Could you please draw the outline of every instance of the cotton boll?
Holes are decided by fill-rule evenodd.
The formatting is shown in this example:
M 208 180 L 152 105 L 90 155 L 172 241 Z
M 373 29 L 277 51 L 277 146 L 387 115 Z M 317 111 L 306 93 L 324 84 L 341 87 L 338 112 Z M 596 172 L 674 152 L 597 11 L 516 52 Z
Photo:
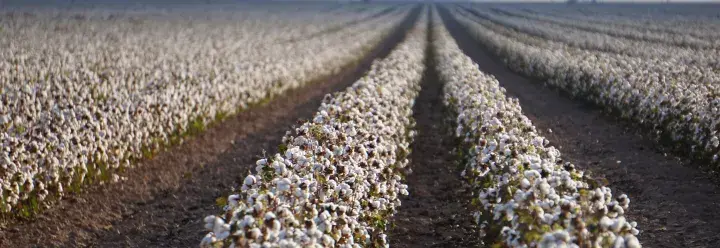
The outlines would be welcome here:
M 255 184 L 256 180 L 256 178 L 252 175 L 248 175 L 244 180 L 244 185 L 249 186 Z
M 626 240 L 625 246 L 628 248 L 638 248 L 642 247 L 639 241 L 636 237 L 631 235 L 627 235 L 626 237 L 625 235 L 625 242 Z M 636 235 L 638 234 L 633 234 Z
M 211 230 L 213 229 L 216 217 L 216 216 L 211 215 L 204 218 L 205 225 L 204 226 L 206 229 Z
M 276 183 L 278 190 L 281 192 L 289 191 L 291 188 L 292 183 L 289 179 L 285 178 L 284 178 L 277 180 Z
M 217 240 L 213 233 L 207 233 L 204 238 L 201 240 L 200 247 L 213 247 L 213 244 L 218 241 Z
M 229 207 L 234 209 L 234 208 L 238 207 L 239 199 L 240 201 L 240 196 L 238 195 L 231 195 L 229 196 L 228 197 L 228 205 Z

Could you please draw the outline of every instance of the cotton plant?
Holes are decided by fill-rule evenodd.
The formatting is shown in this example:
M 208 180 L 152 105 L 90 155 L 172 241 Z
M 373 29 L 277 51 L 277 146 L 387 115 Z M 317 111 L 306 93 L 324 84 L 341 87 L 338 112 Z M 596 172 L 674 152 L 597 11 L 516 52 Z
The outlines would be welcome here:
M 228 202 L 223 215 L 205 217 L 206 228 L 210 231 L 201 242 L 201 247 L 221 246 L 244 247 L 388 247 L 387 232 L 389 225 L 387 221 L 401 204 L 399 196 L 408 194 L 407 187 L 403 182 L 403 174 L 408 163 L 409 145 L 413 135 L 412 107 L 419 90 L 419 85 L 425 66 L 427 11 L 423 11 L 420 20 L 401 43 L 385 58 L 375 62 L 368 73 L 346 90 L 326 97 L 314 117 L 283 137 L 280 152 L 257 161 L 253 172 L 246 176 L 239 190 L 228 197 Z
M 28 15 L 9 14 L 2 17 L 2 32 L 10 34 L 0 37 L 0 104 L 0 213 L 26 215 L 49 205 L 51 201 L 90 182 L 118 181 L 117 170 L 134 167 L 138 160 L 150 156 L 165 146 L 180 143 L 185 136 L 199 132 L 212 122 L 292 89 L 334 74 L 363 58 L 373 48 L 380 44 L 409 13 L 411 8 L 381 5 L 360 12 L 352 6 L 318 14 L 317 7 L 278 8 L 259 5 L 253 7 L 224 9 L 209 6 L 206 13 L 182 8 L 165 10 L 153 9 L 44 9 L 30 11 Z M 334 30 L 341 23 L 352 24 L 342 29 Z
M 472 203 L 477 210 L 473 215 L 479 226 L 479 236 L 489 245 L 497 245 L 503 247 L 641 247 L 636 236 L 639 232 L 636 223 L 629 220 L 624 216 L 630 201 L 626 195 L 615 196 L 609 188 L 599 184 L 571 163 L 563 160 L 560 151 L 548 145 L 549 141 L 538 133 L 536 128 L 523 113 L 517 99 L 506 97 L 505 91 L 494 77 L 480 71 L 475 63 L 461 51 L 444 26 L 438 15 L 433 11 L 434 28 L 432 44 L 436 55 L 436 69 L 444 85 L 444 102 L 456 117 L 456 135 L 461 141 L 460 150 L 465 162 L 462 176 L 466 178 L 475 191 Z
M 545 80 L 548 84 L 561 89 L 577 97 L 599 105 L 623 118 L 653 129 L 659 142 L 704 159 L 710 162 L 714 169 L 720 166 L 717 128 L 720 118 L 720 90 L 717 84 L 720 78 L 715 66 L 689 63 L 683 59 L 658 56 L 643 57 L 589 49 L 579 49 L 570 45 L 537 37 L 482 19 L 472 17 L 469 13 L 455 9 L 452 16 L 477 40 L 502 57 L 509 67 L 523 74 Z

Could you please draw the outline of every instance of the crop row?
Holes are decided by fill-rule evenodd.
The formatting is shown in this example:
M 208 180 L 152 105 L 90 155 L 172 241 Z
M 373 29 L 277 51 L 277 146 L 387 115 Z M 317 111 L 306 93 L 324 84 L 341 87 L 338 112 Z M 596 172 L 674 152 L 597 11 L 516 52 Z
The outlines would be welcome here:
M 607 35 L 578 28 L 549 22 L 540 22 L 536 20 L 515 16 L 499 14 L 483 7 L 468 8 L 474 14 L 506 28 L 510 28 L 528 35 L 563 44 L 571 47 L 617 54 L 645 58 L 660 58 L 669 60 L 675 63 L 704 67 L 716 68 L 720 67 L 720 63 L 718 59 L 719 51 L 715 49 L 696 49 L 647 41 Z
M 558 25 L 596 33 L 642 41 L 648 41 L 658 43 L 699 49 L 716 48 L 720 47 L 720 42 L 714 37 L 705 38 L 701 37 L 696 37 L 687 33 L 701 33 L 703 32 L 697 28 L 704 28 L 708 25 L 686 25 L 682 29 L 689 32 L 685 33 L 664 32 L 661 30 L 651 29 L 621 25 L 612 22 L 606 23 L 597 23 L 582 17 L 570 18 L 561 13 L 570 13 L 575 11 L 569 9 L 564 12 L 560 12 L 557 16 L 549 15 L 541 11 L 530 13 L 513 8 L 493 8 L 493 11 L 506 15 L 523 18 L 536 22 L 540 24 L 549 23 Z
M 493 26 L 484 21 L 455 12 L 453 16 L 477 41 L 502 58 L 509 67 L 523 74 L 545 81 L 550 85 L 562 89 L 570 94 L 603 107 L 621 117 L 656 130 L 659 141 L 688 153 L 717 163 L 720 140 L 717 131 L 720 126 L 720 90 L 716 82 L 720 81 L 720 76 L 712 68 L 687 65 L 676 61 L 657 58 L 641 58 L 588 50 L 580 50 L 514 31 L 497 25 Z
M 393 215 L 400 204 L 399 195 L 407 194 L 406 185 L 402 183 L 403 169 L 408 163 L 409 145 L 413 135 L 412 107 L 425 66 L 426 31 L 427 15 L 423 14 L 421 19 L 407 35 L 405 40 L 384 59 L 375 62 L 368 73 L 346 90 L 326 97 L 311 121 L 307 121 L 284 136 L 279 153 L 257 161 L 254 172 L 247 176 L 238 192 L 228 196 L 224 214 L 217 216 L 212 215 L 205 218 L 206 226 L 210 231 L 202 241 L 200 246 L 232 245 L 236 247 L 296 247 L 361 247 L 372 246 L 387 247 L 388 218 Z
M 241 24 L 234 22 L 234 16 L 243 16 L 242 10 L 222 12 L 220 17 L 201 19 L 170 15 L 139 17 L 131 11 L 114 16 L 101 13 L 104 21 L 91 18 L 87 21 L 72 15 L 15 17 L 18 30 L 4 30 L 18 35 L 0 37 L 6 48 L 0 51 L 0 141 L 3 151 L 0 160 L 0 212 L 26 216 L 51 202 L 47 199 L 61 196 L 68 191 L 78 190 L 83 183 L 119 180 L 117 172 L 133 166 L 134 161 L 151 155 L 166 145 L 182 142 L 183 136 L 201 131 L 210 123 L 291 89 L 336 73 L 359 60 L 384 40 L 407 15 L 409 8 L 403 8 L 390 15 L 385 15 L 338 30 L 265 49 L 245 49 L 246 44 L 262 44 L 266 33 L 264 21 L 278 20 L 278 15 L 265 19 L 258 15 L 254 21 L 247 20 Z M 301 29 L 304 23 L 280 22 Z M 276 32 L 274 38 L 293 37 Z M 36 27 L 25 30 L 23 23 Z M 119 33 L 127 37 L 120 40 Z
M 478 209 L 474 217 L 479 224 L 481 236 L 487 244 L 502 247 L 640 247 L 637 235 L 636 223 L 626 220 L 624 213 L 629 208 L 629 199 L 626 195 L 614 196 L 609 188 L 601 185 L 578 169 L 571 163 L 564 161 L 556 148 L 546 145 L 550 142 L 538 133 L 535 126 L 523 113 L 518 101 L 505 95 L 505 91 L 494 77 L 480 71 L 475 63 L 461 51 L 437 15 L 433 15 L 434 27 L 432 44 L 436 54 L 436 69 L 444 85 L 444 102 L 456 115 L 456 135 L 461 141 L 460 151 L 464 166 L 463 175 L 475 190 L 473 205 Z
M 535 12 L 556 17 L 560 17 L 620 28 L 629 28 L 649 31 L 655 33 L 665 33 L 679 35 L 685 35 L 700 39 L 712 40 L 719 38 L 720 24 L 716 9 L 698 5 L 673 6 L 669 5 L 662 6 L 656 5 L 650 8 L 640 5 L 635 7 L 621 6 L 609 6 L 606 8 L 593 8 L 596 6 L 585 6 L 578 8 L 559 6 L 561 8 L 538 8 L 534 9 Z

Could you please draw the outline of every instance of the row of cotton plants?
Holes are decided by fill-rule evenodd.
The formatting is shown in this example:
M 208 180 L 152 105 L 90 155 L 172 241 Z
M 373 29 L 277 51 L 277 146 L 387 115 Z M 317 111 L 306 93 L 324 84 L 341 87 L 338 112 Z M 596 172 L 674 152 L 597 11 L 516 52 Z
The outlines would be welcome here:
M 547 146 L 548 140 L 541 136 L 528 118 L 523 114 L 517 99 L 508 98 L 496 79 L 480 71 L 475 63 L 461 51 L 437 16 L 432 43 L 437 57 L 436 66 L 440 78 L 444 83 L 445 104 L 457 114 L 457 125 L 456 134 L 461 140 L 463 155 L 466 160 L 463 175 L 477 191 L 473 204 L 479 209 L 474 216 L 480 225 L 480 234 L 488 244 L 500 247 L 641 247 L 637 235 L 636 223 L 629 221 L 623 216 L 629 205 L 629 198 L 625 195 L 614 196 L 608 187 L 599 186 L 571 163 L 563 161 L 557 148 Z
M 690 34 L 681 34 L 670 32 L 665 32 L 646 29 L 641 27 L 630 27 L 613 23 L 599 23 L 581 18 L 575 19 L 571 19 L 561 15 L 557 16 L 548 15 L 540 11 L 531 13 L 515 8 L 502 6 L 493 8 L 492 10 L 503 14 L 524 18 L 542 23 L 545 22 L 571 28 L 576 28 L 584 31 L 595 32 L 608 35 L 643 41 L 649 41 L 664 44 L 688 47 L 696 49 L 720 48 L 720 41 L 715 37 L 706 38 L 694 36 Z M 696 25 L 688 25 L 685 29 L 695 29 Z M 574 12 L 574 9 L 567 9 L 566 12 Z
M 699 5 L 637 5 L 635 6 L 608 6 L 605 8 L 596 8 L 593 6 L 577 6 L 568 8 L 565 6 L 557 6 L 561 8 L 535 8 L 534 11 L 558 17 L 565 17 L 578 20 L 586 20 L 594 23 L 650 30 L 653 32 L 663 32 L 684 35 L 688 35 L 702 39 L 715 38 L 720 37 L 720 20 L 717 15 L 717 9 Z
M 600 51 L 647 58 L 659 58 L 669 60 L 681 64 L 696 65 L 702 68 L 709 67 L 709 69 L 720 68 L 720 51 L 713 49 L 696 49 L 640 40 L 636 40 L 589 31 L 549 22 L 542 22 L 522 17 L 502 15 L 481 6 L 467 9 L 479 17 L 489 20 L 499 25 L 514 29 L 520 32 L 552 41 L 583 49 Z
M 419 85 L 424 69 L 427 15 L 423 14 L 420 20 L 402 43 L 386 58 L 375 62 L 368 73 L 346 90 L 326 97 L 311 121 L 305 122 L 283 138 L 279 153 L 257 161 L 255 171 L 246 177 L 240 189 L 228 197 L 224 215 L 205 217 L 206 226 L 210 231 L 202 241 L 201 246 L 231 245 L 231 247 L 388 247 L 386 232 L 389 226 L 388 220 L 400 205 L 399 195 L 407 194 L 407 186 L 401 182 L 403 169 L 408 163 L 409 144 L 413 135 L 412 107 L 419 90 Z
M 711 160 L 717 165 L 720 146 L 720 136 L 717 132 L 720 121 L 720 95 L 720 75 L 710 70 L 704 70 L 683 64 L 661 59 L 645 59 L 595 51 L 579 50 L 556 44 L 549 45 L 547 40 L 529 36 L 496 26 L 491 28 L 481 21 L 474 20 L 457 12 L 452 16 L 479 42 L 501 57 L 509 67 L 521 73 L 540 79 L 577 97 L 604 107 L 621 117 L 650 128 L 657 132 L 657 137 L 659 141 L 696 157 Z
M 112 8 L 108 6 L 92 8 L 43 8 L 39 6 L 16 8 L 9 6 L 0 10 L 0 27 L 5 30 L 12 30 L 14 35 L 0 38 L 11 38 L 40 31 L 46 32 L 49 37 L 58 38 L 51 33 L 58 32 L 84 32 L 91 26 L 104 35 L 119 30 L 130 30 L 134 32 L 143 32 L 154 26 L 159 29 L 172 28 L 181 28 L 181 25 L 172 25 L 166 22 L 183 22 L 184 26 L 232 24 L 232 28 L 239 28 L 250 34 L 258 34 L 259 37 L 243 36 L 245 46 L 253 47 L 268 43 L 288 41 L 302 38 L 309 35 L 367 19 L 394 10 L 394 5 L 348 6 L 335 5 L 319 6 L 296 4 L 271 5 L 253 4 L 216 5 L 168 6 L 160 9 L 156 6 L 139 6 L 132 8 L 122 5 L 118 6 L 123 8 Z M 111 30 L 104 30 L 103 25 L 110 25 Z M 138 24 L 147 26 L 137 31 Z
M 360 60 L 404 22 L 410 21 L 407 8 L 394 15 L 387 15 L 338 30 L 287 44 L 283 47 L 256 51 L 241 49 L 247 40 L 262 36 L 262 29 L 238 28 L 232 20 L 194 18 L 191 25 L 182 17 L 169 16 L 169 20 L 157 21 L 147 20 L 130 32 L 125 29 L 134 25 L 131 17 L 120 24 L 94 26 L 94 22 L 88 22 L 71 31 L 51 33 L 58 39 L 43 38 L 49 34 L 41 31 L 23 36 L 33 36 L 28 40 L 15 40 L 11 35 L 8 49 L 0 52 L 0 78 L 2 89 L 0 93 L 0 142 L 3 152 L 0 160 L 1 212 L 24 215 L 30 214 L 53 201 L 46 201 L 47 197 L 60 197 L 68 191 L 75 191 L 85 183 L 119 179 L 115 172 L 133 166 L 134 161 L 151 155 L 166 145 L 181 142 L 184 135 L 198 132 L 211 122 L 291 89 L 336 73 Z M 26 49 L 25 44 L 36 44 L 36 49 Z M 116 35 L 126 35 L 124 39 L 117 39 Z M 86 38 L 93 42 L 78 42 Z

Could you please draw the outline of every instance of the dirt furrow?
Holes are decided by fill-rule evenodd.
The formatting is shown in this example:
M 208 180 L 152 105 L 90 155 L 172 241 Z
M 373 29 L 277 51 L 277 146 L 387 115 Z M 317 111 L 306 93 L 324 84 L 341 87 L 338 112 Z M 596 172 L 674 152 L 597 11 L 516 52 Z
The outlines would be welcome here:
M 560 149 L 566 159 L 597 176 L 606 178 L 614 190 L 629 194 L 631 201 L 629 218 L 638 222 L 641 233 L 639 238 L 645 247 L 715 247 L 720 241 L 720 200 L 720 191 L 708 175 L 693 165 L 659 151 L 652 139 L 639 134 L 642 130 L 633 129 L 612 117 L 603 114 L 599 108 L 572 99 L 547 87 L 541 82 L 518 75 L 503 65 L 501 60 L 472 39 L 460 25 L 451 17 L 444 7 L 440 12 L 450 31 L 466 54 L 473 58 L 483 71 L 494 75 L 510 95 L 519 99 L 524 112 L 551 142 Z
M 339 74 L 287 93 L 261 106 L 254 107 L 229 118 L 179 146 L 162 153 L 120 176 L 128 178 L 126 182 L 89 188 L 82 194 L 70 196 L 34 220 L 18 223 L 0 232 L 0 247 L 46 247 L 50 246 L 71 247 L 87 246 L 108 247 L 196 247 L 206 232 L 201 221 L 205 215 L 220 211 L 215 199 L 222 197 L 245 176 L 264 151 L 275 152 L 282 137 L 301 118 L 311 118 L 325 95 L 345 88 L 361 77 L 370 67 L 374 59 L 385 57 L 404 37 L 407 30 L 416 22 L 420 10 L 417 6 L 387 40 L 377 47 L 364 59 Z
M 390 234 L 391 247 L 474 247 L 478 245 L 477 235 L 469 208 L 471 191 L 463 182 L 452 151 L 456 143 L 451 131 L 446 122 L 447 112 L 442 101 L 443 94 L 442 85 L 435 70 L 432 52 L 429 45 L 427 56 L 427 68 L 423 77 L 420 93 L 413 108 L 417 134 L 411 146 L 412 152 L 410 156 L 412 173 L 407 176 L 406 181 L 408 185 L 409 196 L 401 199 L 402 205 L 393 219 L 394 227 Z M 428 39 L 433 36 L 429 27 Z

